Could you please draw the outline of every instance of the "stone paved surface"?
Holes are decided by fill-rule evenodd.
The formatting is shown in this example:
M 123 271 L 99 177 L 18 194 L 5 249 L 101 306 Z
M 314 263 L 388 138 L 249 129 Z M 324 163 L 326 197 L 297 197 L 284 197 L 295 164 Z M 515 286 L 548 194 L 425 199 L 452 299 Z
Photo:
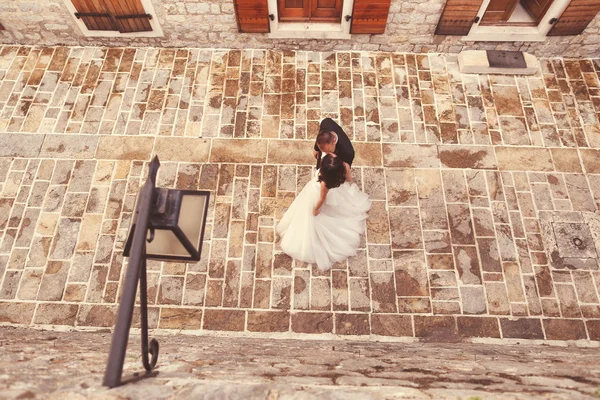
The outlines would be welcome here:
M 47 332 L 31 329 L 0 328 L 0 391 L 3 399 L 100 399 L 111 400 L 134 399 L 256 399 L 265 400 L 288 399 L 462 399 L 592 399 L 600 397 L 600 372 L 597 361 L 597 349 L 477 344 L 368 343 L 351 341 L 340 342 L 292 340 L 267 341 L 262 339 L 176 336 L 159 336 L 160 354 L 155 375 L 109 390 L 101 386 L 110 337 L 109 333 Z M 139 353 L 139 337 L 133 334 L 125 363 L 123 379 L 128 381 L 143 370 Z
M 530 77 L 462 75 L 453 56 L 427 54 L 278 52 L 256 50 L 232 51 L 187 49 L 41 48 L 3 46 L 0 55 L 0 322 L 25 325 L 112 326 L 123 272 L 122 250 L 137 192 L 152 154 L 160 155 L 159 186 L 210 190 L 212 194 L 202 260 L 194 264 L 152 262 L 148 270 L 151 327 L 220 331 L 322 333 L 419 337 L 425 340 L 455 340 L 465 337 L 517 338 L 557 340 L 600 340 L 600 277 L 593 239 L 584 258 L 557 258 L 546 227 L 592 219 L 600 201 L 600 60 L 542 59 L 539 74 Z M 328 116 L 338 120 L 353 140 L 357 154 L 353 177 L 374 200 L 364 241 L 357 255 L 326 273 L 292 261 L 280 252 L 273 227 L 312 173 L 312 144 L 321 118 Z

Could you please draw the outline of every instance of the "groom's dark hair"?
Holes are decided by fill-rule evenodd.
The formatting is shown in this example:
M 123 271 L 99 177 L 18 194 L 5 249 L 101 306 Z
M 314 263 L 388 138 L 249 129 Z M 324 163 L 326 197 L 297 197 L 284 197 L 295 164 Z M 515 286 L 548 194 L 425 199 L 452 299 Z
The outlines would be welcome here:
M 333 142 L 335 138 L 333 132 L 326 130 L 321 130 L 318 134 L 316 140 L 317 144 L 328 144 L 333 143 Z

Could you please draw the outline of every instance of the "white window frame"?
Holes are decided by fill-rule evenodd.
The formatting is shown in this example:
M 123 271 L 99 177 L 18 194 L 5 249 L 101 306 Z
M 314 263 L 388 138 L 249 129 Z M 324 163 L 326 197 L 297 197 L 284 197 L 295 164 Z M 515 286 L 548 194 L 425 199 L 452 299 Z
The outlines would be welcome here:
M 153 6 L 151 0 L 141 0 L 145 13 L 151 14 L 153 18 L 148 20 L 153 31 L 133 32 L 122 33 L 118 31 L 108 30 L 89 30 L 82 19 L 78 19 L 74 14 L 78 12 L 71 0 L 63 0 L 63 1 L 76 24 L 78 26 L 85 37 L 163 37 L 164 35 Z
M 351 39 L 350 29 L 352 20 L 346 21 L 345 15 L 352 15 L 354 3 L 354 0 L 343 0 L 342 8 L 341 23 L 321 23 L 283 22 L 279 22 L 278 11 L 278 0 L 268 0 L 268 12 L 274 16 L 274 20 L 269 20 L 270 28 L 269 38 L 277 39 L 281 38 L 304 39 Z
M 570 2 L 570 0 L 554 0 L 544 16 L 540 21 L 537 26 L 482 26 L 477 23 L 473 23 L 468 35 L 461 38 L 462 41 L 484 41 L 507 42 L 515 41 L 540 42 L 546 41 L 548 32 L 550 31 L 553 25 L 549 21 L 553 18 L 559 18 Z M 481 20 L 491 0 L 484 0 L 477 14 Z

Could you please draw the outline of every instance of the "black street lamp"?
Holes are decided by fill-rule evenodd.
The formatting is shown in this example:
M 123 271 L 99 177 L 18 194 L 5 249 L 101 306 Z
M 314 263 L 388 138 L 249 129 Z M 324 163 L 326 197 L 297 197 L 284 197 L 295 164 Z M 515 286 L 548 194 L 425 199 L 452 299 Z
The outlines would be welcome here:
M 156 155 L 149 165 L 148 178 L 139 194 L 132 223 L 123 254 L 129 258 L 117 319 L 112 337 L 110 351 L 103 381 L 103 386 L 114 387 L 120 384 L 134 307 L 138 280 L 140 287 L 140 303 L 142 354 L 142 361 L 146 371 L 150 371 L 155 367 L 159 352 L 158 342 L 153 338 L 148 344 L 147 298 L 146 259 L 169 261 L 199 261 L 200 259 L 210 193 L 206 191 L 178 190 L 155 187 L 157 174 L 160 163 Z M 152 355 L 151 361 L 147 354 Z

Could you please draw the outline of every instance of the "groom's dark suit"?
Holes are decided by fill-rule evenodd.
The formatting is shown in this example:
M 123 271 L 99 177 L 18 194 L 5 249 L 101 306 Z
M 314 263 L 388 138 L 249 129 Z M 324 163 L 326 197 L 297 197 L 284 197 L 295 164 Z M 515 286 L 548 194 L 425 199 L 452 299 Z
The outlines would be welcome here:
M 338 137 L 334 153 L 351 167 L 355 154 L 353 147 L 348 137 L 340 126 L 330 118 L 325 118 L 320 125 L 320 131 L 333 131 Z M 318 152 L 317 167 L 318 168 L 322 154 L 315 141 L 314 150 Z

